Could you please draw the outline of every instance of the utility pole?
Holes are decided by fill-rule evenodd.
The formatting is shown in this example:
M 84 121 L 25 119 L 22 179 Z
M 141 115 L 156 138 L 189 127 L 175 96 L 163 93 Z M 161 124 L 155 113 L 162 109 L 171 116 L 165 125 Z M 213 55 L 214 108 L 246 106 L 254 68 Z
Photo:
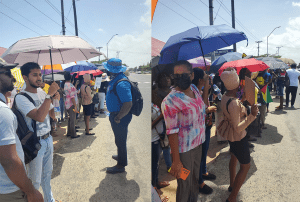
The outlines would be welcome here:
M 116 58 L 120 59 L 119 58 L 119 53 L 122 51 L 117 51 L 116 54 L 117 52 Z
M 279 55 L 279 49 L 283 46 L 279 47 L 275 47 L 278 48 L 278 57 Z
M 254 42 L 258 43 L 258 57 L 259 55 L 259 43 L 263 42 L 261 41 L 256 41 Z
M 77 21 L 76 9 L 75 0 L 73 0 L 73 8 L 74 16 L 75 30 L 75 35 L 78 36 L 78 32 Z
M 100 53 L 100 49 L 104 47 L 96 47 L 99 51 Z M 99 55 L 99 63 L 100 61 L 100 56 L 102 55 Z
M 209 0 L 209 17 L 210 25 L 213 25 L 214 24 L 213 19 L 213 0 Z M 212 52 L 211 55 L 211 61 L 214 61 L 215 59 L 215 52 Z M 203 57 L 204 59 L 204 54 Z
M 61 0 L 61 7 L 62 21 L 62 32 L 64 36 L 65 34 L 65 29 L 64 14 L 64 7 L 63 0 Z
M 234 4 L 234 0 L 231 0 L 231 4 L 232 18 L 232 28 L 236 29 L 235 28 L 235 15 Z M 237 52 L 236 46 L 236 42 L 234 45 L 233 43 L 233 51 L 236 52 Z

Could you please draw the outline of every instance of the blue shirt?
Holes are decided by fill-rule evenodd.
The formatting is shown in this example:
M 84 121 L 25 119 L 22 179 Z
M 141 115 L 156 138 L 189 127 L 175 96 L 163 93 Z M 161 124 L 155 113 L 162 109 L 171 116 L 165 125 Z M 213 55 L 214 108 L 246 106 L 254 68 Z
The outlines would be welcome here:
M 271 78 L 272 80 L 272 77 L 270 73 L 266 72 L 265 72 L 263 76 L 263 77 L 265 81 L 265 83 L 268 83 Z
M 17 127 L 18 126 L 17 119 L 13 112 L 9 108 L 6 104 L 0 101 L 0 146 L 11 145 L 15 144 L 17 153 L 23 164 L 25 170 L 24 157 L 24 153 L 19 139 L 16 133 Z M 1 164 L 0 165 L 0 194 L 7 194 L 12 193 L 19 190 L 19 187 L 18 187 L 10 180 Z M 0 99 L 4 101 L 5 102 L 6 100 L 4 95 L 0 93 Z
M 109 112 L 119 112 L 121 108 L 123 103 L 127 102 L 131 102 L 132 100 L 131 88 L 131 84 L 129 82 L 125 81 L 120 82 L 116 87 L 116 90 L 118 95 L 120 99 L 120 101 L 119 102 L 118 98 L 113 91 L 112 92 L 115 83 L 119 80 L 124 78 L 128 78 L 122 73 L 119 73 L 114 79 L 109 82 L 107 92 L 106 98 L 106 102 L 107 108 Z

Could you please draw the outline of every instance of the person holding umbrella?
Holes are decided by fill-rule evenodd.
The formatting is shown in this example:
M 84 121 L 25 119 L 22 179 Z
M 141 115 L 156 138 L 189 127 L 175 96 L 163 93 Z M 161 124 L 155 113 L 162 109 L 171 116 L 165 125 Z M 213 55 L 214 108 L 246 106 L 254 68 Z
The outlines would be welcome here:
M 169 138 L 169 142 L 171 147 L 173 162 L 171 167 L 170 174 L 177 178 L 177 183 L 178 185 L 176 195 L 176 202 L 196 202 L 198 198 L 199 188 L 199 174 L 202 151 L 202 145 L 205 141 L 205 111 L 207 106 L 204 102 L 197 87 L 192 82 L 194 75 L 192 66 L 188 61 L 182 60 L 174 63 L 174 73 L 175 87 L 165 98 L 162 103 L 161 107 L 166 125 L 166 132 Z M 186 179 L 186 180 L 181 179 L 181 171 L 182 167 L 190 171 L 190 172 Z
M 51 99 L 56 99 L 59 97 L 59 93 L 56 91 L 60 88 L 56 82 L 52 83 L 48 90 L 48 93 L 44 92 L 40 87 L 42 82 L 41 71 L 39 64 L 33 62 L 29 62 L 20 67 L 23 78 L 26 83 L 26 88 L 22 91 L 27 94 L 33 99 L 35 104 L 32 103 L 29 99 L 22 95 L 17 95 L 15 99 L 16 108 L 21 112 L 24 118 L 29 129 L 34 132 L 32 125 L 32 120 L 36 120 L 37 135 L 40 141 L 41 147 L 36 158 L 31 161 L 28 165 L 28 175 L 34 185 L 35 189 L 39 189 L 40 186 L 42 186 L 45 201 L 55 201 L 52 192 L 50 182 L 53 169 L 53 140 L 50 134 L 51 126 L 50 121 L 50 117 L 55 120 L 56 120 L 53 107 L 51 103 Z
M 230 146 L 231 159 L 229 164 L 230 178 L 230 185 L 228 189 L 231 193 L 226 202 L 231 202 L 236 200 L 237 195 L 243 183 L 250 168 L 250 154 L 248 142 L 246 136 L 246 128 L 254 121 L 258 112 L 258 109 L 256 105 L 251 106 L 251 112 L 249 116 L 247 116 L 247 110 L 242 104 L 237 97 L 237 93 L 239 89 L 240 82 L 237 71 L 230 67 L 226 69 L 220 76 L 227 90 L 225 94 L 222 97 L 221 104 L 224 115 L 229 121 L 233 129 L 232 133 L 226 135 L 229 142 Z M 238 161 L 240 164 L 240 170 L 236 175 L 236 166 Z

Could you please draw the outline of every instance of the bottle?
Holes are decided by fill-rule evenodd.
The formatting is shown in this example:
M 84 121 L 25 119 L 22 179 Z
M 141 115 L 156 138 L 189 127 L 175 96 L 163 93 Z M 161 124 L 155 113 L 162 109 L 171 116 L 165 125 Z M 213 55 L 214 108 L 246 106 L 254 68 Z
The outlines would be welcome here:
M 54 109 L 55 117 L 57 120 L 60 119 L 61 114 L 59 100 L 55 99 L 53 101 Z M 54 129 L 56 132 L 57 128 L 57 124 L 56 122 L 52 122 L 54 123 Z

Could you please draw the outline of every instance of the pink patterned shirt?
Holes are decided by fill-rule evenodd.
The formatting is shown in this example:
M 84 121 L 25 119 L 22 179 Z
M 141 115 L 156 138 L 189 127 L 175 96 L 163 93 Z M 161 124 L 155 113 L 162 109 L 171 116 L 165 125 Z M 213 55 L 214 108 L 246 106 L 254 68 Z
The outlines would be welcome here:
M 173 89 L 163 101 L 161 106 L 165 121 L 166 125 L 166 132 L 168 135 L 178 133 L 178 139 L 179 153 L 187 152 L 195 148 L 201 144 L 205 141 L 205 118 L 206 114 L 205 111 L 206 107 L 200 94 L 196 86 L 192 84 L 190 89 L 195 93 L 195 98 L 192 98 L 186 95 L 182 92 Z
M 71 100 L 72 98 L 76 98 L 75 99 L 76 104 L 78 104 L 77 91 L 73 84 L 69 83 L 71 82 L 66 82 L 64 88 L 65 93 L 66 95 L 66 99 L 65 104 L 67 111 L 73 104 Z

